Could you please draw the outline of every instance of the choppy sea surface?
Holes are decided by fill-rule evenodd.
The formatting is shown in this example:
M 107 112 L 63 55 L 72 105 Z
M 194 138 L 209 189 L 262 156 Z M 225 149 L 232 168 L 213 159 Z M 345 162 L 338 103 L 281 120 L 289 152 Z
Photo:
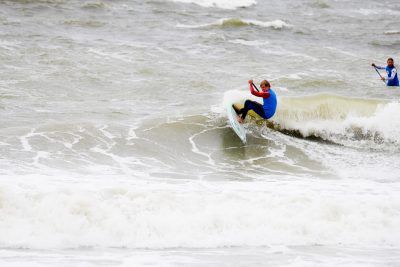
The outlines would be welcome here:
M 400 62 L 400 2 L 384 0 L 296 0 L 292 1 L 246 0 L 113 0 L 89 1 L 67 0 L 0 0 L 0 266 L 400 266 L 400 89 L 386 87 L 371 66 L 372 62 L 383 66 L 389 56 Z M 250 96 L 247 83 L 249 79 L 270 81 L 278 96 L 278 111 L 269 124 L 250 121 L 246 123 L 248 143 L 244 146 L 228 125 L 225 109 L 226 103 L 242 101 Z

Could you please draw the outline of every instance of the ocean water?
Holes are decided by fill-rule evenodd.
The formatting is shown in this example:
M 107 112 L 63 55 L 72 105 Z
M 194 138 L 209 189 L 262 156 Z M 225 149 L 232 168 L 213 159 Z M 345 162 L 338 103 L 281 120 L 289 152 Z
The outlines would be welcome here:
M 0 266 L 363 266 L 400 266 L 400 89 L 386 88 L 370 64 L 384 65 L 389 56 L 400 62 L 400 2 L 384 0 L 295 0 L 291 1 L 231 0 L 92 0 L 0 0 Z M 250 121 L 246 123 L 248 143 L 244 146 L 227 124 L 225 104 L 251 98 L 247 83 L 249 79 L 270 81 L 278 96 L 278 111 L 269 123 Z

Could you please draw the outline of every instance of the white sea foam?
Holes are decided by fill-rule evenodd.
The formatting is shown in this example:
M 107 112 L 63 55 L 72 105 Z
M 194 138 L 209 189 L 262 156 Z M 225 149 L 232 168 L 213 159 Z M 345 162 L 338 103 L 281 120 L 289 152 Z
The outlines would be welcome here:
M 0 184 L 0 246 L 14 248 L 68 248 L 91 247 L 166 248 L 177 247 L 210 248 L 234 246 L 293 245 L 319 245 L 357 244 L 365 246 L 400 246 L 400 234 L 397 229 L 400 222 L 398 185 L 393 185 L 389 191 L 385 184 L 380 183 L 343 181 L 287 181 L 271 180 L 267 187 L 262 183 L 208 183 L 194 182 L 181 184 L 149 183 L 128 183 L 117 186 L 105 185 L 95 180 L 96 186 L 82 182 L 78 185 L 66 184 L 53 186 L 49 180 L 45 183 L 37 184 L 40 180 L 32 177 L 36 184 Z
M 171 0 L 175 2 L 190 3 L 198 5 L 205 7 L 215 7 L 223 9 L 235 9 L 243 7 L 248 7 L 256 4 L 257 2 L 254 0 Z
M 255 20 L 244 20 L 244 22 L 249 24 L 250 25 L 254 25 L 268 28 L 271 27 L 275 29 L 281 29 L 286 27 L 287 28 L 291 27 L 291 25 L 281 20 L 267 21 L 267 22 Z
M 230 43 L 239 44 L 247 46 L 260 46 L 269 44 L 269 42 L 268 41 L 252 40 L 236 39 L 235 40 L 231 40 L 229 41 Z
M 353 12 L 366 16 L 376 15 L 380 13 L 381 11 L 382 10 L 372 9 L 368 9 L 362 8 L 354 11 Z

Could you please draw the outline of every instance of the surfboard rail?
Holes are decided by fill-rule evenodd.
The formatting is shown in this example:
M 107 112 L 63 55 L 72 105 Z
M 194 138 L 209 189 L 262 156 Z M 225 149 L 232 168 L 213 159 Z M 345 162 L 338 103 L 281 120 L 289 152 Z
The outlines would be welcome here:
M 229 121 L 231 127 L 244 144 L 248 143 L 247 142 L 246 134 L 246 130 L 243 126 L 243 125 L 238 122 L 237 117 L 236 111 L 234 109 L 231 103 L 228 103 L 226 107 L 227 114 Z

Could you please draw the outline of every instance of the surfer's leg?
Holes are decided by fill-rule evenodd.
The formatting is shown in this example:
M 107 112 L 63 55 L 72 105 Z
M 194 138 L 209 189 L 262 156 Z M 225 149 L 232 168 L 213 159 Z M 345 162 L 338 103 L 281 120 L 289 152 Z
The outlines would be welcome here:
M 263 106 L 259 103 L 254 101 L 248 100 L 246 100 L 245 103 L 244 107 L 241 111 L 242 115 L 241 116 L 243 120 L 246 118 L 247 114 L 248 111 L 251 110 L 255 111 L 256 113 L 262 117 L 265 117 L 264 110 L 263 111 Z
M 247 115 L 247 112 L 251 109 L 252 105 L 252 102 L 254 102 L 250 100 L 246 100 L 244 104 L 244 107 L 238 111 L 238 114 L 243 114 L 245 111 Z
M 241 114 L 241 109 L 236 108 L 235 105 L 232 104 L 232 106 L 235 111 L 237 115 Z
M 250 100 L 246 100 L 244 104 L 244 108 L 242 108 L 239 112 L 239 114 L 243 114 L 241 116 L 242 120 L 244 120 L 246 116 L 248 111 L 249 111 L 251 105 L 250 101 L 251 102 Z
M 265 112 L 263 106 L 262 104 L 261 106 L 261 104 L 257 102 L 253 102 L 253 105 L 252 110 L 260 116 L 260 117 L 265 118 L 266 118 Z

